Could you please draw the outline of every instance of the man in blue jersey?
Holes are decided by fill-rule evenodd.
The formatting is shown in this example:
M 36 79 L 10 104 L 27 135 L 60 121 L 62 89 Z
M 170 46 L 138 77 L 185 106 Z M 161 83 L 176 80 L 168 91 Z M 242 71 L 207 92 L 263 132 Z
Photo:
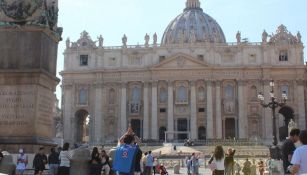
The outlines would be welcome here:
M 136 144 L 137 139 L 134 137 L 136 137 L 131 128 L 132 127 L 129 127 L 127 133 L 122 136 L 120 140 L 120 145 L 117 149 L 115 153 L 115 159 L 113 165 L 113 169 L 119 173 L 121 175 L 132 175 L 136 172 L 140 172 L 140 167 L 139 167 L 141 156 L 137 156 L 141 154 L 143 154 L 142 153 L 137 143 Z

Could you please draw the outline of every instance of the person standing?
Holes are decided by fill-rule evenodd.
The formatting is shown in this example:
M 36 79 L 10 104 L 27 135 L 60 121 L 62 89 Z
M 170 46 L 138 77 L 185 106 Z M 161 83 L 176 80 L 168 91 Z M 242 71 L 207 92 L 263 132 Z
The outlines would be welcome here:
M 51 152 L 48 157 L 49 171 L 50 175 L 58 175 L 59 159 L 59 153 L 55 151 L 55 148 L 51 148 Z
M 145 175 L 147 174 L 146 169 L 146 165 L 148 152 L 145 152 L 143 157 L 142 158 L 141 162 L 142 160 L 141 164 L 142 162 L 142 174 Z
M 47 163 L 47 155 L 46 157 L 44 147 L 40 147 L 42 148 L 39 148 L 39 153 L 35 155 L 33 162 L 33 166 L 35 170 L 35 175 L 42 175 L 44 170 L 45 170 L 45 166 Z
M 90 163 L 90 174 L 93 175 L 101 175 L 102 167 L 101 161 L 101 157 L 100 155 L 97 147 L 94 147 L 92 151 Z
M 225 175 L 234 175 L 234 155 L 236 150 L 231 149 L 233 148 L 228 148 L 227 153 L 225 159 Z
M 101 155 L 102 171 L 103 173 L 101 174 L 108 175 L 109 175 L 110 171 L 110 164 L 109 157 L 106 152 L 107 151 L 103 150 L 101 151 Z
M 60 161 L 60 165 L 58 173 L 58 175 L 69 175 L 70 173 L 70 161 L 72 157 L 69 151 L 69 143 L 65 143 L 63 146 L 63 148 L 61 152 L 60 153 L 59 157 Z
M 141 149 L 139 148 L 136 153 L 135 162 L 135 173 L 133 174 L 137 175 L 141 175 L 142 170 L 141 166 L 142 162 L 142 156 L 143 154 Z
M 242 171 L 244 175 L 250 175 L 251 173 L 251 166 L 252 164 L 251 163 L 247 158 L 245 162 L 244 162 Z
M 144 175 L 151 175 L 152 173 L 152 169 L 154 161 L 154 158 L 151 153 L 153 152 L 149 151 L 147 156 L 146 159 L 146 164 L 145 168 L 146 170 L 146 174 Z
M 191 161 L 191 157 L 187 157 L 186 162 L 187 170 L 187 174 L 190 175 L 191 175 L 191 168 L 192 162 Z
M 224 151 L 222 146 L 216 146 L 214 152 L 213 156 L 210 158 L 209 163 L 209 164 L 213 164 L 212 163 L 216 165 L 216 169 L 214 170 L 213 170 L 212 174 L 215 175 L 224 175 L 225 169 L 224 165 L 225 161 Z
M 251 175 L 257 175 L 257 167 L 255 159 L 252 160 L 251 171 Z
M 259 163 L 258 164 L 259 171 L 260 175 L 263 175 L 265 170 L 265 166 L 264 161 L 260 159 Z
M 4 157 L 4 156 L 1 149 L 0 150 L 0 164 L 1 162 Z
M 19 154 L 17 158 L 16 174 L 17 175 L 23 175 L 23 174 L 26 169 L 27 163 L 28 165 L 28 158 L 25 154 L 23 149 L 19 149 Z
M 292 158 L 292 156 L 296 148 L 295 147 L 295 143 L 299 141 L 299 138 L 300 130 L 295 128 L 290 131 L 290 136 L 284 142 L 282 146 L 282 156 L 283 166 L 285 174 L 290 174 L 288 168 L 291 164 L 290 162 Z
M 307 174 L 307 130 L 305 130 L 301 132 L 299 136 L 299 139 L 302 144 L 302 146 L 298 147 L 294 152 L 291 162 L 293 165 L 290 171 L 292 175 L 300 175 Z

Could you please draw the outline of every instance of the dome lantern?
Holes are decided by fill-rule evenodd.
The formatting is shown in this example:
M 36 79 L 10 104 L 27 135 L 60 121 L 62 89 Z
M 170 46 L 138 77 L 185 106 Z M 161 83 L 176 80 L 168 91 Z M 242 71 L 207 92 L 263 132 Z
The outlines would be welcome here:
M 201 9 L 200 6 L 200 1 L 198 0 L 187 0 L 186 5 L 186 9 L 184 10 L 195 9 Z

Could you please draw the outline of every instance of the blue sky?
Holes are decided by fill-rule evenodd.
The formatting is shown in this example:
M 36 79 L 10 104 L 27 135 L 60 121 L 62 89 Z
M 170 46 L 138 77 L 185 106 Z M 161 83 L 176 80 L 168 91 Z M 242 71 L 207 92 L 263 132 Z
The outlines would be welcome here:
M 171 20 L 181 13 L 185 6 L 186 0 L 59 0 L 59 26 L 64 27 L 63 40 L 59 45 L 58 58 L 58 72 L 62 71 L 64 60 L 63 53 L 65 46 L 65 41 L 68 36 L 72 41 L 76 41 L 79 37 L 81 32 L 84 30 L 88 31 L 94 41 L 101 34 L 104 38 L 104 45 L 109 46 L 114 46 L 121 45 L 121 39 L 124 33 L 128 38 L 128 44 L 133 45 L 138 43 L 143 44 L 146 32 L 151 35 L 157 31 L 159 42 L 165 29 Z M 257 42 L 261 41 L 261 35 L 264 28 L 270 34 L 275 31 L 280 24 L 285 24 L 289 31 L 295 34 L 300 30 L 303 42 L 307 44 L 307 1 L 303 0 L 200 0 L 203 11 L 213 17 L 220 25 L 224 32 L 227 42 L 234 42 L 236 32 L 241 30 L 242 38 L 247 38 L 252 42 Z M 61 90 L 59 85 L 57 88 L 57 97 L 61 98 Z

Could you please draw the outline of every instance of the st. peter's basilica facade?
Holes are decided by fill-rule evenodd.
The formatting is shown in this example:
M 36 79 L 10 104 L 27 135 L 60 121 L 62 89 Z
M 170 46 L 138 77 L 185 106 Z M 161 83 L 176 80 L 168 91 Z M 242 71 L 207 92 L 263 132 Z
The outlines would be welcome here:
M 237 43 L 227 43 L 222 30 L 218 23 L 201 9 L 199 0 L 187 0 L 184 12 L 175 18 L 165 30 L 161 43 L 158 44 L 157 35 L 150 36 L 146 34 L 144 45 L 127 46 L 127 36 L 122 36 L 122 46 L 110 47 L 103 45 L 103 39 L 100 35 L 97 41 L 93 41 L 87 32 L 83 31 L 79 40 L 75 42 L 66 41 L 64 71 L 60 73 L 63 77 L 63 96 L 64 139 L 72 143 L 83 142 L 93 142 L 106 143 L 115 141 L 131 125 L 138 136 L 144 140 L 164 141 L 164 132 L 181 131 L 182 133 L 168 135 L 167 140 L 183 140 L 189 138 L 193 140 L 222 139 L 232 138 L 268 141 L 272 140 L 272 117 L 271 110 L 262 108 L 257 98 L 258 92 L 263 92 L 267 100 L 270 92 L 269 80 L 275 80 L 276 97 L 281 97 L 281 93 L 285 92 L 288 97 L 287 105 L 279 110 L 277 125 L 280 127 L 285 125 L 284 120 L 293 117 L 300 128 L 306 128 L 306 68 L 304 64 L 303 46 L 300 34 L 292 35 L 284 25 L 280 25 L 275 33 L 269 36 L 266 31 L 260 32 L 259 37 L 263 41 L 258 43 L 242 41 L 239 31 L 236 36 Z

